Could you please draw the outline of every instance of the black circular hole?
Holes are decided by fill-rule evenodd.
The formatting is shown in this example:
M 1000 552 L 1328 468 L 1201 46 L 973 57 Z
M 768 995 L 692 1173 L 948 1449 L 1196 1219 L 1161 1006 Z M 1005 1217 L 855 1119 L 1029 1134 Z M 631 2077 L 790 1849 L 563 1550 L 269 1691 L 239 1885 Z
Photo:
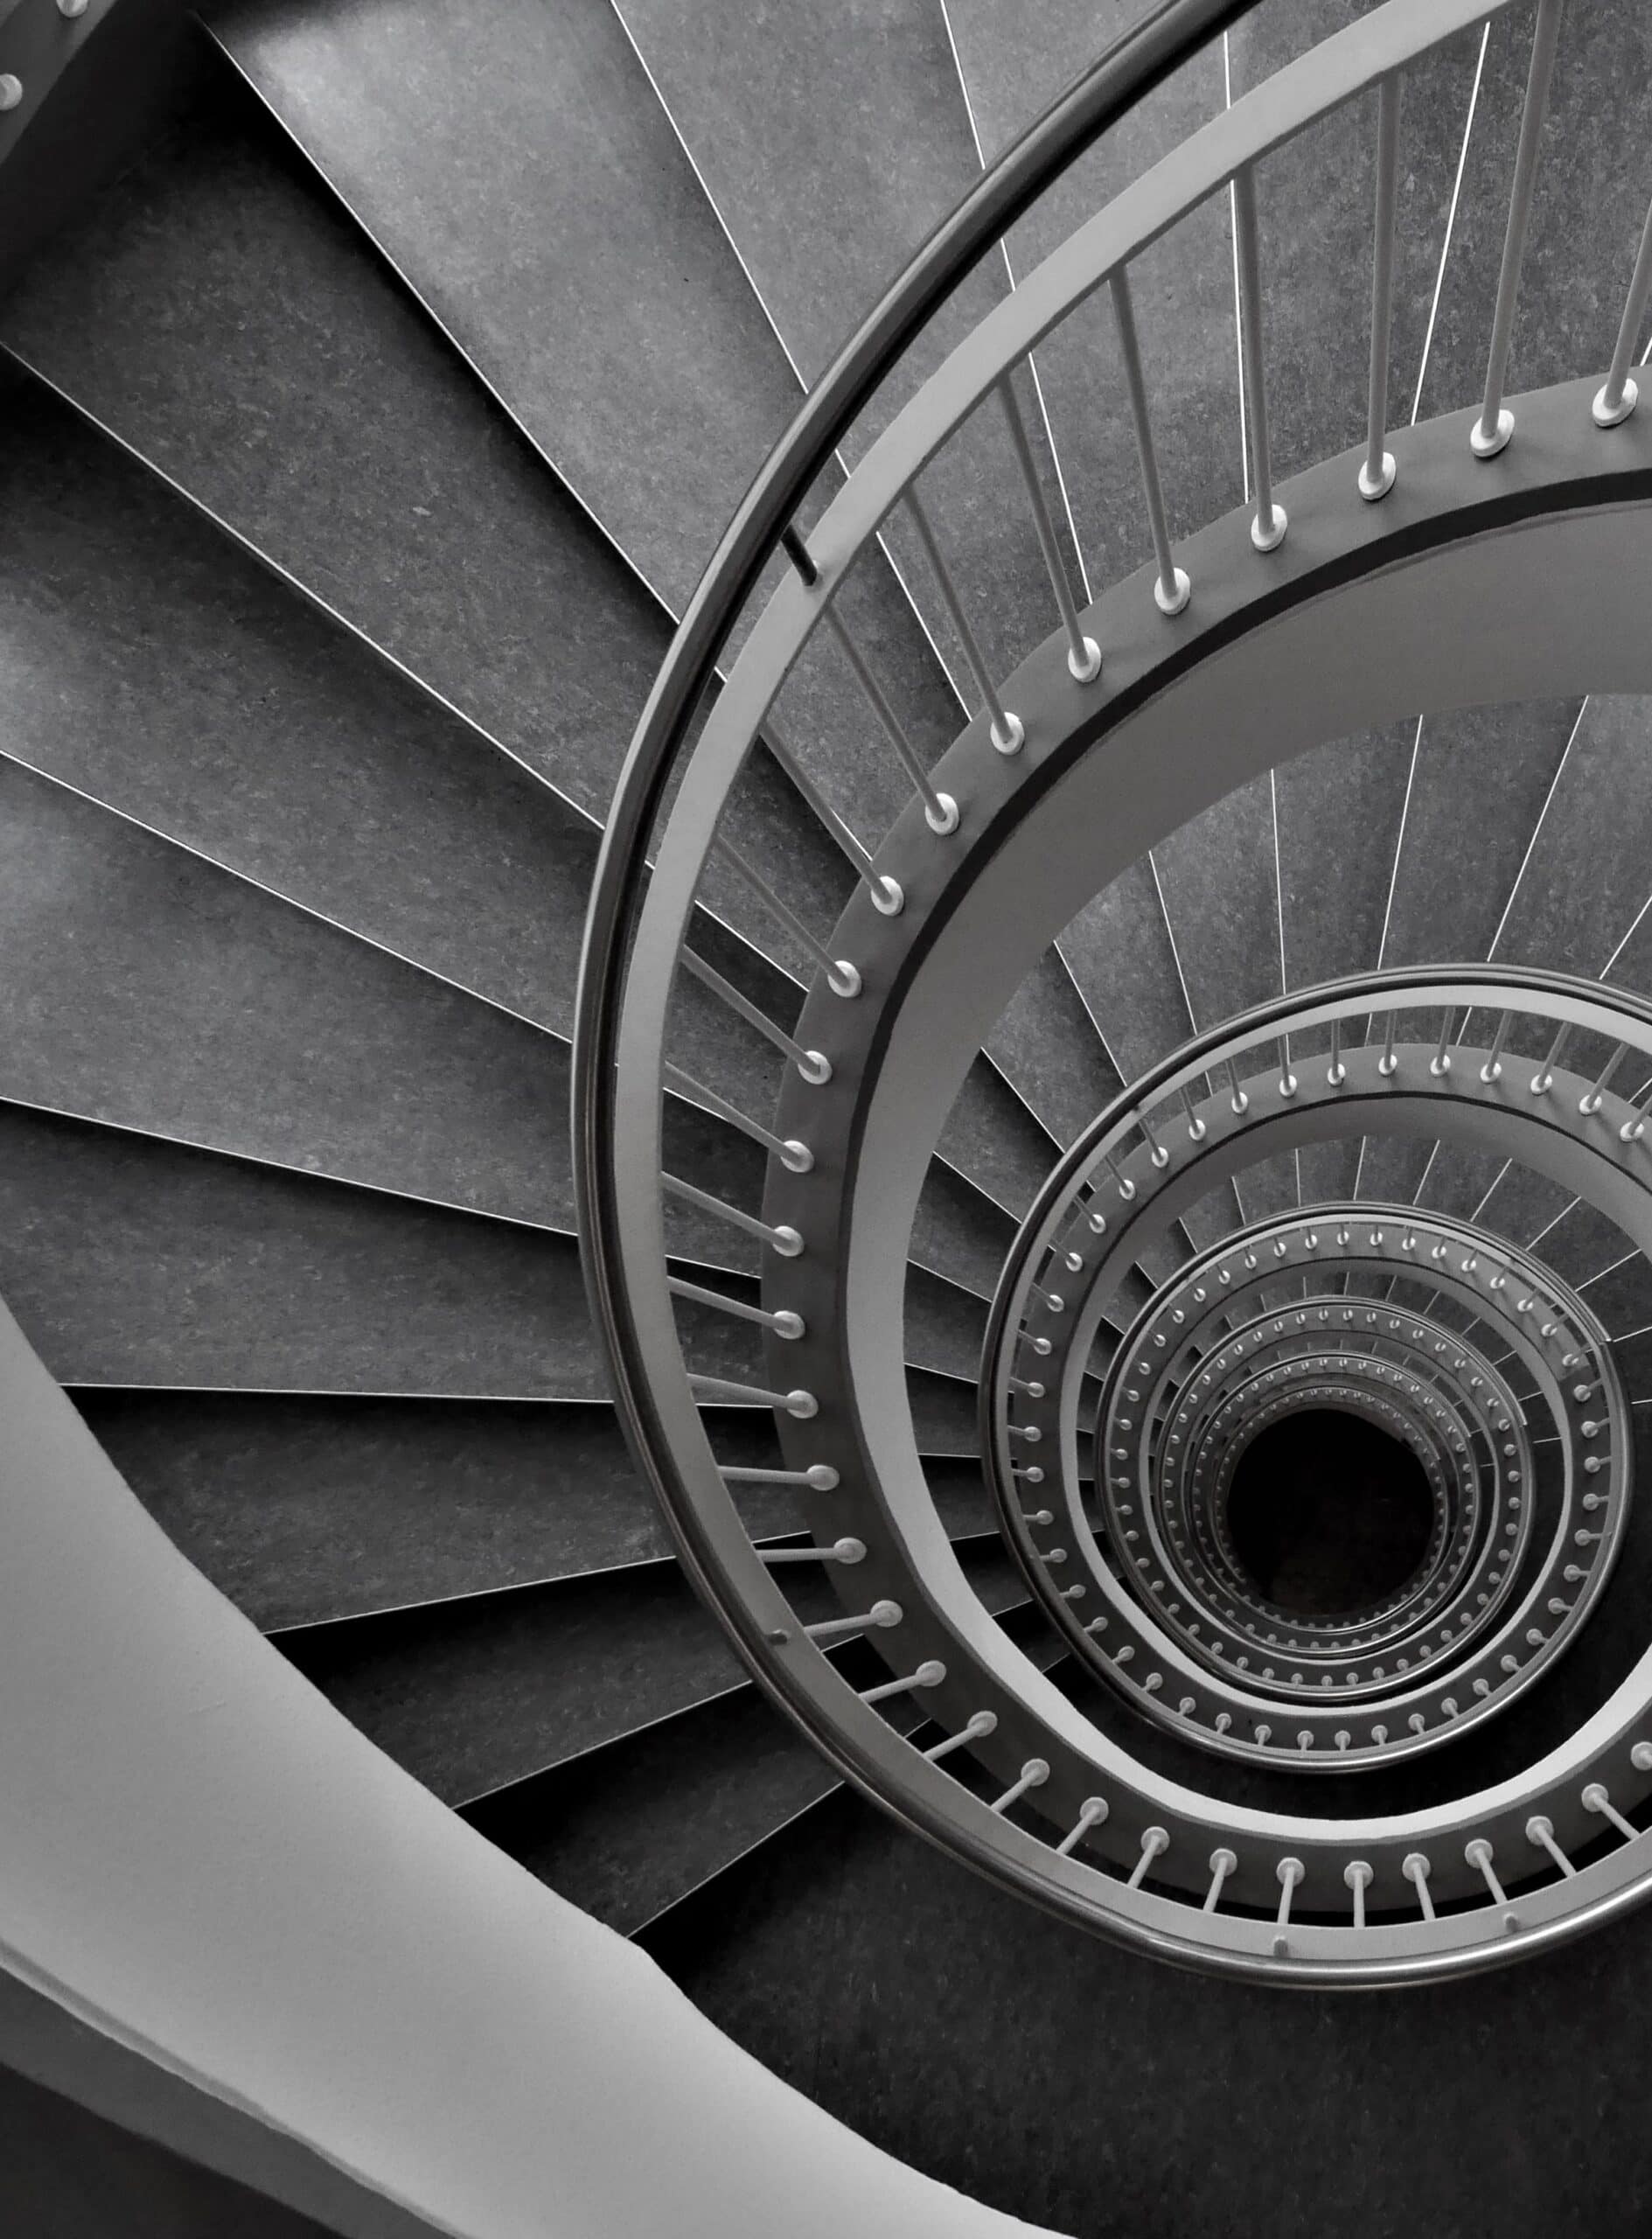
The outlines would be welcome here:
M 1363 1417 L 1330 1406 L 1304 1409 L 1268 1426 L 1253 1439 L 1237 1463 L 1229 1496 L 1228 1520 L 1236 1553 L 1266 1601 L 1298 1615 L 1347 1615 L 1374 1606 L 1402 1587 L 1418 1570 L 1426 1552 L 1432 1518 L 1432 1496 L 1421 1463 L 1405 1445 Z

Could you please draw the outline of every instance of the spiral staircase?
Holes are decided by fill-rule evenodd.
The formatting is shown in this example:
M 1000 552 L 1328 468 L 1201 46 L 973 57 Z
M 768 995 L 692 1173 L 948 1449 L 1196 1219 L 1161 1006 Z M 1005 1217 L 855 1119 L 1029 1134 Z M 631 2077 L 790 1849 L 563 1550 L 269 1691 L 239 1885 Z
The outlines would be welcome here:
M 1652 422 L 1635 407 L 1652 287 L 1652 32 L 1622 0 L 1172 0 L 1161 9 L 896 0 L 851 11 L 641 0 L 227 0 L 173 44 L 138 144 L 23 263 L 0 306 L 5 388 L 0 1298 L 127 1483 L 185 1554 L 354 1726 L 527 1874 L 645 1949 L 735 2043 L 876 2145 L 987 2205 L 1061 2230 L 1641 2231 L 1652 2188 L 1637 2096 L 1652 1869 L 1651 1537 L 1634 1491 L 1652 1388 Z M 10 2180 L 25 2211 L 67 2160 L 121 2175 L 60 2229 L 192 2233 L 285 2210 L 202 2192 L 38 2103 Z M 0 28 L 0 163 L 64 117 L 123 6 L 24 0 Z

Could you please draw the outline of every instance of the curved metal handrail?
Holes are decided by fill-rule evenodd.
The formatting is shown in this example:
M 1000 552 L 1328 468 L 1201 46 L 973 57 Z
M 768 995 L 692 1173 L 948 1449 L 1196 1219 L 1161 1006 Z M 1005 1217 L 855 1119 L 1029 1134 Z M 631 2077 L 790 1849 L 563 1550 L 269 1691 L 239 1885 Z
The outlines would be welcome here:
M 1136 194 L 1126 225 L 1081 228 L 1084 243 L 1064 264 L 1054 258 L 1066 282 L 1047 282 L 1041 291 L 1038 275 L 988 317 L 972 340 L 979 344 L 960 373 L 958 352 L 878 440 L 815 532 L 815 551 L 806 550 L 776 513 L 771 527 L 777 527 L 797 573 L 776 595 L 735 667 L 686 784 L 682 802 L 662 846 L 659 870 L 629 976 L 619 966 L 618 947 L 629 934 L 644 875 L 643 850 L 670 775 L 671 732 L 675 722 L 680 739 L 697 709 L 698 689 L 711 684 L 716 626 L 710 578 L 696 596 L 697 655 L 687 624 L 666 674 L 661 677 L 627 765 L 618 813 L 605 848 L 584 953 L 575 1083 L 575 1149 L 589 1267 L 600 1334 L 612 1364 L 627 1433 L 637 1447 L 645 1473 L 664 1496 L 687 1566 L 702 1590 L 727 1586 L 725 1548 L 708 1518 L 696 1511 L 700 1480 L 713 1461 L 683 1399 L 693 1397 L 696 1380 L 689 1375 L 681 1391 L 669 1357 L 676 1350 L 657 1313 L 651 1254 L 656 1247 L 652 1175 L 639 1169 L 647 1157 L 659 1167 L 657 1140 L 652 1147 L 644 1139 L 651 1130 L 645 1111 L 651 1079 L 660 1064 L 656 1012 L 663 1013 L 678 957 L 661 945 L 712 845 L 724 788 L 732 785 L 745 756 L 763 733 L 775 694 L 798 651 L 822 621 L 831 620 L 830 601 L 846 570 L 896 500 L 909 490 L 912 477 L 997 379 L 1070 304 L 1058 302 L 1051 314 L 1049 290 L 1067 284 L 1071 302 L 1127 260 L 1144 227 L 1152 238 L 1157 222 Z M 903 1613 L 892 1601 L 852 1604 L 866 1613 L 824 1626 L 805 1625 L 801 1638 L 768 1586 L 756 1591 L 764 1572 L 736 1556 L 728 1558 L 735 1582 L 732 1594 L 712 1590 L 744 1662 L 767 1683 L 826 1754 L 850 1775 L 889 1801 L 890 1753 L 865 1731 L 868 1722 L 850 1700 L 843 1719 L 816 1703 L 815 1659 L 809 1641 L 868 1625 L 897 1627 Z M 1397 67 L 1456 28 L 1459 0 L 1430 12 L 1418 0 L 1400 0 L 1382 11 L 1381 31 L 1365 58 L 1368 74 L 1361 79 L 1344 34 L 1332 42 L 1344 74 L 1317 108 L 1327 74 L 1296 66 L 1288 73 L 1292 83 L 1264 101 L 1248 95 L 1233 113 L 1233 143 L 1244 172 L 1257 152 L 1244 135 L 1260 133 L 1265 147 L 1291 136 L 1288 114 L 1282 129 L 1275 129 L 1281 114 L 1301 109 L 1297 124 L 1373 81 L 1370 68 L 1384 73 L 1385 55 Z M 1087 1914 L 1091 1909 L 1079 1884 L 1070 1885 L 1068 1860 L 1083 1831 L 1044 1850 L 1036 1873 L 1028 1873 L 1013 1823 L 992 1817 L 978 1827 L 973 1812 L 949 1803 L 943 1810 L 933 1778 L 922 1761 L 911 1765 L 901 1752 L 897 1810 L 909 1825 L 952 1844 L 985 1871 L 1059 1909 Z M 833 1059 L 821 1053 L 841 1046 L 828 1032 L 819 1052 L 808 1045 L 815 1029 L 800 1027 L 802 1043 L 770 1030 L 766 1022 L 746 1016 L 793 1061 L 793 1071 L 818 1088 L 833 1078 Z M 781 1194 L 764 1221 L 726 1211 L 767 1242 L 791 1269 L 804 1245 Z M 944 834 L 958 828 L 958 810 L 908 754 L 902 757 L 925 808 L 930 834 Z M 1063 602 L 1059 581 L 1055 584 L 1068 639 L 1067 671 L 1082 683 L 1095 674 L 1093 647 L 1082 635 L 1076 637 L 1070 597 Z M 1154 1918 L 1156 1900 L 1143 1896 L 1146 1910 L 1137 1923 L 1142 1940 L 1179 1956 L 1194 1956 L 1171 1920 Z M 817 1414 L 817 1403 L 808 1390 L 784 1393 L 753 1389 L 744 1395 L 764 1405 L 773 1405 L 778 1415 L 802 1419 Z M 810 1170 L 806 1145 L 791 1140 L 786 1125 L 770 1145 L 772 1183 L 776 1155 L 789 1175 Z M 744 550 L 750 565 L 739 582 L 733 573 L 722 587 L 729 600 L 728 618 L 755 584 L 763 541 L 749 541 Z M 1234 168 L 1223 171 L 1223 134 L 1200 136 L 1198 181 L 1212 165 L 1218 185 Z M 750 506 L 763 486 L 763 477 L 724 545 L 713 573 L 737 560 L 738 532 L 750 532 Z M 1367 1943 L 1357 1965 L 1365 1979 L 1376 1979 L 1398 1954 Z M 770 1325 L 778 1338 L 798 1338 L 805 1318 L 794 1310 L 809 1301 L 782 1299 L 791 1327 L 779 1328 L 780 1316 L 770 1316 Z M 1286 575 L 1272 583 L 1276 604 L 1302 594 L 1288 555 L 1282 560 Z M 637 1206 L 620 1207 L 620 1176 L 627 1176 L 649 1199 L 639 1220 Z M 1042 735 L 1020 772 L 1042 772 L 1049 767 L 1049 747 Z M 871 890 L 871 906 L 879 904 L 878 877 L 864 848 L 854 858 Z M 1013 746 L 1007 746 L 991 692 L 985 693 L 993 715 L 993 742 L 1001 755 L 1020 750 L 1019 728 Z M 1166 224 L 1181 213 L 1161 166 L 1154 186 L 1167 206 Z M 1028 1768 L 1037 1760 L 1021 1764 L 1021 1776 L 990 1810 L 996 1814 L 1027 1789 Z M 1258 531 L 1274 527 L 1271 498 L 1251 529 L 1251 542 L 1272 549 Z M 622 1057 L 629 1095 L 615 1117 L 615 1062 Z M 948 1747 L 993 1729 L 974 1714 Z M 771 1380 L 784 1380 L 786 1345 L 772 1347 Z M 1246 1965 L 1272 1972 L 1261 1948 L 1247 1944 Z M 908 918 L 926 915 L 923 884 L 908 889 L 919 904 Z M 621 1149 L 610 1172 L 604 1154 L 617 1129 Z M 1020 1741 L 1018 1721 L 1007 1719 L 1003 1747 Z M 1541 103 L 1529 107 L 1522 145 L 1535 127 Z M 782 1420 L 783 1450 L 798 1458 L 789 1433 L 795 1426 Z M 1501 380 L 1501 364 L 1495 345 L 1488 395 Z M 698 658 L 698 684 L 693 696 L 681 695 Z M 1518 259 L 1505 257 L 1504 282 L 1500 282 L 1500 309 L 1509 269 L 1517 273 Z M 658 1393 L 648 1389 L 649 1374 L 665 1371 Z M 1464 21 L 1496 10 L 1481 5 L 1463 15 Z M 1543 0 L 1543 20 L 1552 19 L 1555 0 Z M 1081 750 L 1085 740 L 1067 726 L 1071 745 Z M 901 741 L 891 721 L 885 722 L 898 754 Z M 710 1500 L 718 1491 L 714 1475 L 703 1496 Z M 1352 494 L 1353 470 L 1340 464 Z M 1126 1885 L 1133 1894 L 1140 1883 L 1140 1871 Z M 1161 614 L 1180 610 L 1159 599 Z M 774 1657 L 764 1653 L 764 1643 L 784 1652 Z M 882 720 L 875 687 L 867 689 Z M 841 1091 L 830 1092 L 833 1106 L 841 1103 Z M 804 1273 L 823 1261 L 805 1259 Z M 1033 746 L 1033 724 L 1027 725 L 1027 744 Z M 856 991 L 833 985 L 837 996 Z M 865 1006 L 869 1016 L 881 1006 L 875 1001 Z M 1198 185 L 1194 199 L 1213 189 Z M 686 1471 L 690 1494 L 678 1479 Z M 836 1483 L 835 1469 L 820 1473 Z M 813 1467 L 802 1473 L 815 1482 Z M 788 1150 L 804 1154 L 795 1163 Z M 1475 1963 L 1485 1963 L 1477 1945 Z M 1373 317 L 1374 357 L 1377 320 Z
M 572 1064 L 572 1157 L 582 1257 L 597 1334 L 617 1386 L 620 1419 L 652 1482 L 652 1465 L 631 1434 L 631 1424 L 647 1410 L 647 1385 L 611 1271 L 617 1263 L 615 1190 L 603 1156 L 603 1124 L 613 1098 L 619 1008 L 613 971 L 646 877 L 645 842 L 672 771 L 736 620 L 806 494 L 854 418 L 938 309 L 1046 188 L 1211 38 L 1251 10 L 1257 0 L 1165 0 L 1075 80 L 963 197 L 840 351 L 748 491 L 691 598 L 645 707 L 622 771 L 594 873 L 579 972 Z

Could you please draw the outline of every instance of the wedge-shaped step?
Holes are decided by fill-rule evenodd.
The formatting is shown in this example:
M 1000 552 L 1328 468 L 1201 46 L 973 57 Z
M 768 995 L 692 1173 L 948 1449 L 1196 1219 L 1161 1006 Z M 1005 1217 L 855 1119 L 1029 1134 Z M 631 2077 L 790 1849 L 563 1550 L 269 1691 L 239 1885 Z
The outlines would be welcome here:
M 600 834 L 596 823 L 303 600 L 173 491 L 42 387 L 13 372 L 3 386 L 12 438 L 0 467 L 0 580 L 8 617 L 8 752 L 436 973 L 568 1032 L 588 885 Z
M 220 17 L 220 35 L 275 115 L 432 310 L 446 332 L 667 609 L 680 612 L 725 522 L 801 401 L 799 385 L 610 5 L 593 0 L 547 10 L 530 0 L 506 0 L 482 37 L 436 0 L 380 18 L 371 10 L 247 4 Z M 903 793 L 889 758 L 872 738 L 852 679 L 839 659 L 808 655 L 796 671 L 784 699 L 787 723 L 812 752 L 830 739 L 836 803 L 853 824 L 872 801 L 875 838 Z M 931 753 L 958 728 L 958 701 L 888 568 L 877 561 L 861 571 L 845 605 L 877 667 L 920 712 Z M 741 835 L 797 889 L 812 831 L 791 816 L 779 827 L 748 800 Z M 551 222 L 522 224 L 526 211 L 553 214 Z
M 13 1106 L 0 1106 L 0 1291 L 60 1382 L 512 1398 L 607 1399 L 573 1239 Z M 694 1365 L 715 1374 L 749 1377 L 754 1352 L 728 1317 L 705 1314 L 687 1317 Z
M 246 95 L 221 79 L 170 140 L 150 152 L 7 301 L 0 338 L 367 637 L 598 817 L 669 633 L 655 602 L 519 437 L 352 226 L 272 143 Z
M 186 1554 L 262 1629 L 297 1625 L 664 1559 L 672 1550 L 659 1509 L 635 1471 L 610 1406 L 602 1404 L 344 1398 L 290 1394 L 84 1390 L 74 1394 L 80 1410 L 130 1486 Z M 720 1410 L 714 1434 L 720 1454 L 751 1468 L 780 1465 L 771 1423 L 754 1410 Z M 753 1534 L 767 1538 L 799 1529 L 803 1519 L 787 1488 L 755 1485 L 742 1489 L 741 1510 Z
M 0 762 L 0 921 L 10 960 L 0 1015 L 0 1092 L 133 1127 L 515 1218 L 572 1228 L 567 1127 L 568 1060 L 566 1043 L 419 971 L 13 764 Z
M 674 1562 L 665 1561 L 277 1634 L 276 1643 L 371 1739 L 444 1798 L 462 1802 L 725 1688 L 739 1665 Z M 1021 1600 L 1024 1593 L 994 1537 L 980 1562 L 982 1592 Z M 838 1609 L 821 1587 L 819 1615 Z

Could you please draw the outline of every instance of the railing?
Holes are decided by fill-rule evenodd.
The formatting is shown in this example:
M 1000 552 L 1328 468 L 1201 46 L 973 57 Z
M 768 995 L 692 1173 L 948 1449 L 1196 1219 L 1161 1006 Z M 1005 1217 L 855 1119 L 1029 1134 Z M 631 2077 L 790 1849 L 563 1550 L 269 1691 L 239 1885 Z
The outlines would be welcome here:
M 1559 10 L 1541 0 L 1481 404 L 1473 422 L 1386 441 L 1386 373 L 1403 75 L 1422 53 L 1488 10 L 1451 0 L 1393 0 L 1236 103 L 1083 226 L 978 324 L 877 437 L 823 513 L 805 524 L 808 492 L 838 442 L 959 278 L 1082 148 L 1238 7 L 1170 6 L 1097 66 L 960 207 L 827 375 L 742 506 L 692 605 L 635 740 L 597 874 L 582 980 L 575 1068 L 575 1159 L 593 1305 L 626 1423 L 694 1574 L 751 1668 L 829 1757 L 912 1826 L 1054 1908 L 1181 1957 L 1293 1979 L 1373 1980 L 1490 1963 L 1508 1948 L 1504 1892 L 1522 1889 L 1516 1927 L 1535 1945 L 1631 1898 L 1647 1870 L 1636 1842 L 1579 1877 L 1552 1861 L 1596 1832 L 1596 1784 L 1633 1809 L 1645 1792 L 1641 1692 L 1614 1699 L 1525 1781 L 1380 1819 L 1330 1822 L 1230 1808 L 1147 1771 L 1045 1681 L 973 1604 L 928 1507 L 904 1412 L 889 1276 L 961 1028 L 903 1112 L 893 1083 L 917 1077 L 934 1022 L 914 994 L 948 942 L 986 1010 L 1067 889 L 1059 878 L 994 947 L 987 903 L 1007 908 L 1008 868 L 1057 785 L 1106 762 L 1131 720 L 1273 617 L 1333 587 L 1370 582 L 1491 527 L 1641 505 L 1652 484 L 1652 450 L 1620 410 L 1648 284 L 1644 243 L 1604 388 L 1553 392 L 1530 407 L 1544 439 L 1523 459 L 1504 375 Z M 1444 1682 L 1392 1737 L 1316 1706 L 1300 1716 L 1330 1762 L 1419 1755 L 1446 1723 L 1480 1723 L 1565 1646 L 1607 1576 L 1628 1489 L 1627 1433 L 1606 1334 L 1581 1301 L 1509 1255 L 1499 1282 L 1531 1273 L 1510 1320 L 1493 1268 L 1467 1300 L 1472 1245 L 1429 1284 L 1470 1318 L 1460 1371 L 1378 1377 L 1391 1351 L 1355 1349 L 1437 1465 L 1443 1608 L 1530 1604 L 1525 1448 L 1492 1459 L 1516 1395 L 1488 1380 L 1494 1342 L 1514 1354 L 1562 1440 L 1565 1528 L 1588 1535 L 1576 1594 L 1509 1674 L 1502 1645 L 1447 1710 Z M 1361 94 L 1372 96 L 1378 145 L 1367 442 L 1307 478 L 1288 507 L 1272 482 L 1256 164 Z M 1172 547 L 1130 285 L 1132 262 L 1212 194 L 1233 189 L 1251 496 L 1244 518 Z M 1381 1092 L 1409 1104 L 1418 1057 L 1402 1014 L 1425 999 L 1412 974 L 1405 1005 L 1370 987 L 1309 1018 L 1285 1006 L 1268 1087 L 1238 1070 L 1212 1088 L 1199 1050 L 1155 1075 L 1098 1153 L 1120 1200 L 1174 1217 L 1177 1125 L 1205 1161 L 1273 1130 L 1307 1129 Z M 1073 309 L 1105 288 L 1126 373 L 1152 565 L 1081 607 L 1012 377 Z M 1556 1036 L 1532 1057 L 1539 1111 L 1463 1092 L 1518 1041 L 1435 1026 L 1418 1076 L 1443 1115 L 1471 1104 L 1479 1140 L 1535 1126 L 1589 1168 L 1612 1131 L 1625 1210 L 1642 1196 L 1632 1162 L 1646 1110 L 1615 1090 L 1623 1052 L 1652 1061 L 1644 1018 L 1562 987 L 1522 982 L 1520 1005 L 1619 1050 L 1579 1079 Z M 950 444 L 982 408 L 999 416 L 1049 582 L 1054 634 L 1013 668 L 993 669 L 917 480 L 947 471 Z M 938 762 L 916 739 L 841 603 L 853 568 L 900 513 L 911 522 L 978 695 L 978 712 Z M 763 1374 L 739 1385 L 690 1373 L 674 1314 L 666 1200 L 684 1197 L 758 1248 L 763 1288 Z M 718 1463 L 695 1403 L 733 1396 L 773 1412 L 783 1454 L 770 1476 L 796 1487 L 812 1517 L 808 1562 L 847 1597 L 842 1616 L 798 1615 L 741 1526 L 734 1489 L 751 1475 Z M 847 901 L 835 928 L 812 928 L 774 868 L 736 848 L 726 827 L 758 745 L 793 784 L 845 866 Z M 787 718 L 784 691 L 823 645 L 843 663 L 895 779 L 880 800 L 838 801 Z M 716 870 L 812 961 L 797 1020 L 775 1019 L 688 945 Z M 762 1209 L 719 1201 L 662 1169 L 662 1100 L 696 1104 L 759 1147 L 766 1175 Z M 759 1113 L 673 1043 L 678 991 L 687 979 L 776 1053 L 774 1106 Z M 1224 788 L 1223 770 L 1185 751 L 1141 809 L 1116 779 L 1118 846 L 1144 845 Z M 1605 1533 L 1580 1517 L 1587 1438 L 1573 1393 L 1586 1380 L 1610 1434 Z M 1413 1331 L 1432 1327 L 1426 1297 L 1410 1296 L 1404 1235 L 1364 1247 Z M 690 749 L 717 659 L 780 552 L 787 561 Z M 1332 1043 L 1320 1088 L 1298 1085 L 1313 1034 L 1378 1010 L 1376 1044 Z M 875 1643 L 894 1677 L 858 1691 L 820 1650 L 856 1635 Z M 889 1689 L 919 1690 L 944 1738 L 909 1743 L 878 1711 Z M 1209 1713 L 1215 1754 L 1268 1748 L 1225 1702 Z M 1453 1013 L 1492 1000 L 1488 980 L 1459 971 L 1428 986 Z M 1016 1308 L 1023 1390 L 1054 1347 Z M 1189 1656 L 1183 1724 L 1214 1694 L 1209 1665 Z M 1039 1428 L 1018 1404 L 993 1420 L 995 1442 Z M 1077 1433 L 1059 1419 L 1063 1485 L 1077 1485 Z M 1589 1142 L 1550 1122 L 1573 1092 Z M 1517 1543 L 1505 1566 L 1487 1552 L 1493 1524 Z M 1051 1588 L 1052 1615 L 1075 1633 L 1074 1600 Z M 1017 1253 L 1016 1275 L 1049 1250 L 1043 1233 Z M 1552 1533 L 1541 1587 L 1558 1600 Z

